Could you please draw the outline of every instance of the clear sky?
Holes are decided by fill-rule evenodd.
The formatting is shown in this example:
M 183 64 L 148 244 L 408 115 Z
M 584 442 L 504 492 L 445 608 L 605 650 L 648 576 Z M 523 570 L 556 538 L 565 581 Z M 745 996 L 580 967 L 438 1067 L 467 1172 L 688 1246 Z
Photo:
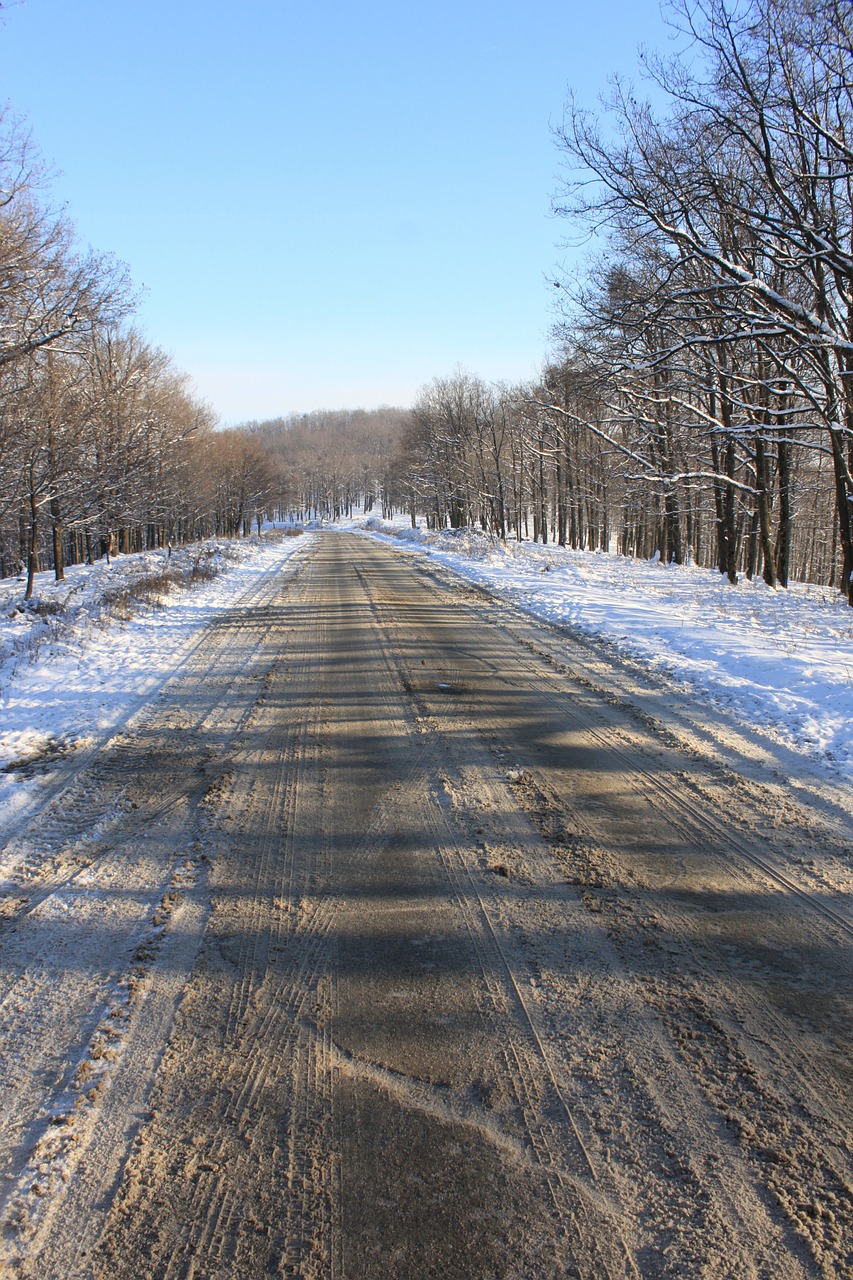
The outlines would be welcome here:
M 230 0 L 26 0 L 7 6 L 0 32 L 1 95 L 28 118 L 41 151 L 61 172 L 53 191 L 67 204 L 82 240 L 122 258 L 145 293 L 140 318 L 147 337 L 168 351 L 226 422 L 318 408 L 409 404 L 421 384 L 460 365 L 491 380 L 533 377 L 547 350 L 555 269 L 565 255 L 559 246 L 567 228 L 549 213 L 560 163 L 549 129 L 560 120 L 569 85 L 592 106 L 610 72 L 635 73 L 637 44 L 666 47 L 657 0 L 527 0 L 418 0 Z

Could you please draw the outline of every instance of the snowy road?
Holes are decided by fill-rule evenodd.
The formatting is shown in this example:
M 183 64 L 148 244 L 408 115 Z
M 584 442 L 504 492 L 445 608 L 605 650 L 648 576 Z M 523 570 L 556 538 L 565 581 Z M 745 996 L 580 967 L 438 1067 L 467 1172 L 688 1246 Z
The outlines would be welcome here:
M 712 742 L 666 684 L 449 577 L 446 570 L 350 534 L 323 534 L 212 626 L 175 679 L 2 850 L 7 892 L 0 906 L 0 1036 L 4 1045 L 0 1134 L 2 1274 L 17 1277 L 226 1280 L 271 1275 L 342 1280 L 499 1278 L 841 1280 L 853 1273 L 851 817 L 840 799 L 787 788 L 769 765 L 738 767 L 736 735 Z

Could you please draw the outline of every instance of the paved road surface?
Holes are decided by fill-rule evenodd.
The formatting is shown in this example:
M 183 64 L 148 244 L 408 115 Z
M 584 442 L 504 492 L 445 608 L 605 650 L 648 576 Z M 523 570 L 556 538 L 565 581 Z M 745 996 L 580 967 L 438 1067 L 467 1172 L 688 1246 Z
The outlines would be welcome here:
M 133 726 L 76 776 L 2 855 L 8 876 L 0 940 L 0 1018 L 4 1067 L 0 1145 L 3 1276 L 111 1280 L 233 1280 L 269 1276 L 343 1280 L 663 1279 L 796 1280 L 853 1276 L 850 899 L 823 886 L 809 865 L 810 849 L 851 851 L 848 814 L 808 811 L 778 785 L 750 783 L 675 735 L 666 687 L 646 683 L 641 707 L 608 657 L 373 541 L 331 532 L 214 627 L 190 663 Z

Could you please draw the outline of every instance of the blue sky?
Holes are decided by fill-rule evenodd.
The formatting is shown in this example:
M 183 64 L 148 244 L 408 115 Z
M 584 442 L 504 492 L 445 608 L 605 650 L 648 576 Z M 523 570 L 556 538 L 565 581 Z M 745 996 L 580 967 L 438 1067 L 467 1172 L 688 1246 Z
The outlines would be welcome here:
M 549 214 L 560 162 L 548 129 L 560 120 L 569 85 L 592 106 L 610 72 L 635 73 L 637 45 L 666 46 L 657 0 L 615 0 L 607 6 L 543 0 L 505 4 L 466 0 L 350 0 L 244 0 L 240 5 L 207 0 L 28 0 L 8 8 L 0 33 L 1 96 L 29 118 L 39 149 L 61 172 L 53 190 L 68 206 L 82 240 L 122 258 L 145 291 L 140 320 L 149 338 L 169 351 L 226 422 L 316 408 L 410 403 L 420 385 L 458 365 L 492 380 L 533 377 L 547 350 L 553 288 L 547 281 L 566 254 L 559 246 L 568 228 Z

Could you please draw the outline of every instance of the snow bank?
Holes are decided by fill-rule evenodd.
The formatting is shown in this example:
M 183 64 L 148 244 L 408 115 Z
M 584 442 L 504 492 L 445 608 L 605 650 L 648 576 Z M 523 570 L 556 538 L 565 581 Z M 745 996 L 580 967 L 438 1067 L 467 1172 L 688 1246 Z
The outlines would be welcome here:
M 762 582 L 743 581 L 734 588 L 715 571 L 526 543 L 502 545 L 471 530 L 430 534 L 421 529 L 380 527 L 374 520 L 365 531 L 431 556 L 472 581 L 482 583 L 537 616 L 574 626 L 589 635 L 604 637 L 621 650 L 725 706 L 737 719 L 775 733 L 788 745 L 853 777 L 853 613 L 835 590 L 800 584 L 774 591 Z
M 125 556 L 69 569 L 65 583 L 54 583 L 52 574 L 38 574 L 34 600 L 25 608 L 21 580 L 0 579 L 0 810 L 6 817 L 25 804 L 36 780 L 30 776 L 33 764 L 54 755 L 88 748 L 124 722 L 172 672 L 214 614 L 236 603 L 263 575 L 280 566 L 305 544 L 306 536 L 286 537 L 274 533 L 242 540 L 214 540 L 184 548 Z

